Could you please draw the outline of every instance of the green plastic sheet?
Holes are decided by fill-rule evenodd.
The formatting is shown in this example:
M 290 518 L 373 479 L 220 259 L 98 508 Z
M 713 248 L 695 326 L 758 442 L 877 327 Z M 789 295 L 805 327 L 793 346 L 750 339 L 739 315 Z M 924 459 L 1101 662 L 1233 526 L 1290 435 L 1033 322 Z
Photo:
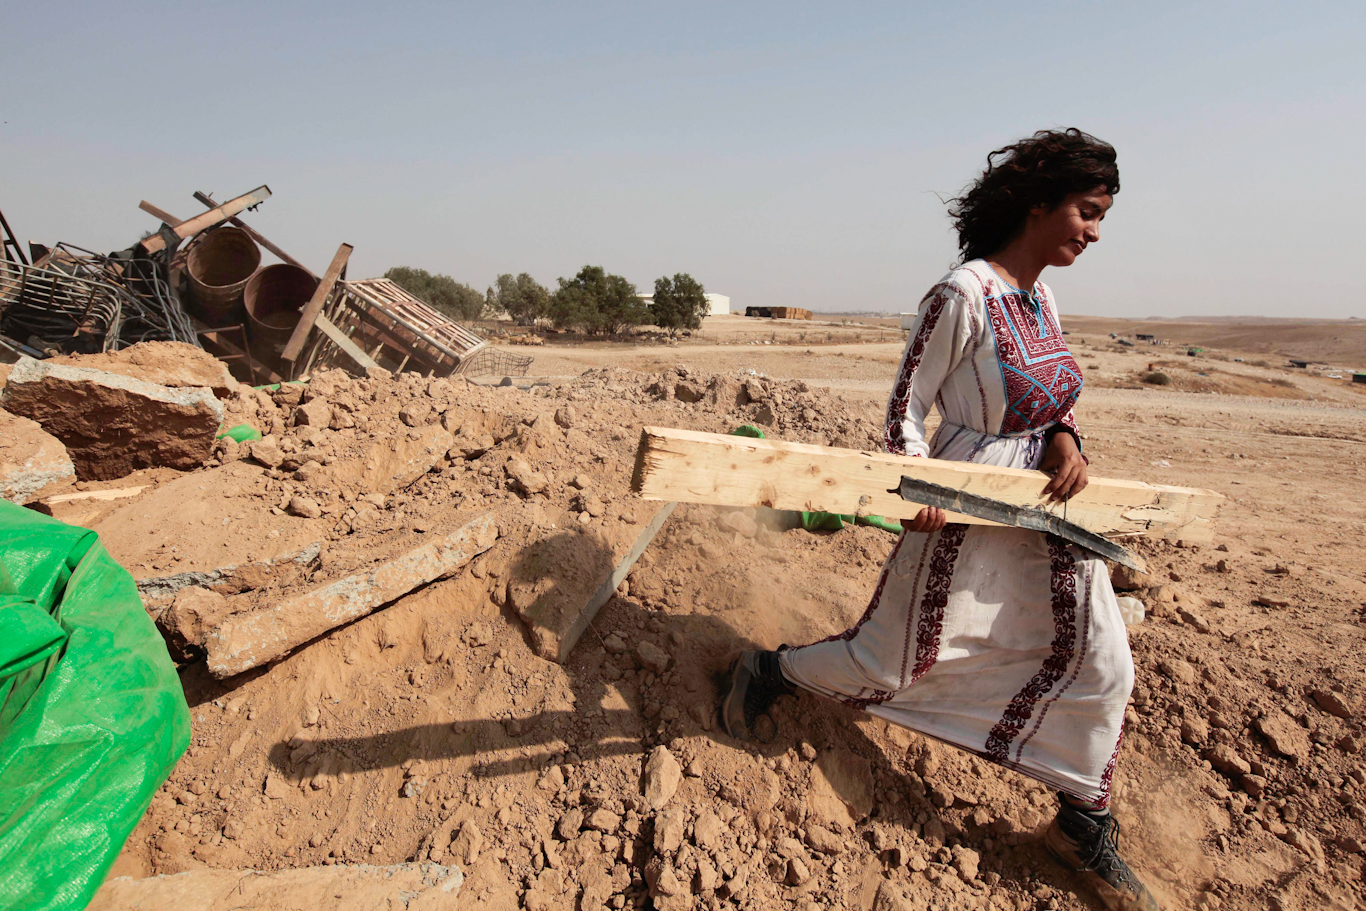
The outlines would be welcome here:
M 0 500 L 0 630 L 27 630 L 28 655 L 16 658 L 0 692 L 0 908 L 24 908 L 33 911 L 78 911 L 85 908 L 156 792 L 190 742 L 190 719 L 180 682 L 161 637 L 145 612 L 132 577 L 110 558 L 94 533 Z M 51 624 L 43 625 L 34 612 L 46 615 Z

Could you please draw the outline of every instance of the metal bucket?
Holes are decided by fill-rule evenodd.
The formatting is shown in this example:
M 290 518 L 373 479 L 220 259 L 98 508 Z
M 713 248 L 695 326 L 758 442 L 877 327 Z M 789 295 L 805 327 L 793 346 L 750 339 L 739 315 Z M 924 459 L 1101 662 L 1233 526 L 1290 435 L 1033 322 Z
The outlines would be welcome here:
M 191 313 L 213 328 L 240 324 L 244 315 L 243 302 L 244 288 L 261 263 L 261 253 L 254 241 L 243 230 L 233 227 L 221 227 L 211 232 L 192 249 L 187 259 L 187 270 L 191 291 Z
M 277 364 L 281 354 L 298 322 L 301 310 L 311 298 L 320 281 L 303 269 L 289 264 L 277 264 L 261 269 L 247 282 L 244 293 L 244 304 L 247 315 L 247 328 L 253 355 L 271 365 Z

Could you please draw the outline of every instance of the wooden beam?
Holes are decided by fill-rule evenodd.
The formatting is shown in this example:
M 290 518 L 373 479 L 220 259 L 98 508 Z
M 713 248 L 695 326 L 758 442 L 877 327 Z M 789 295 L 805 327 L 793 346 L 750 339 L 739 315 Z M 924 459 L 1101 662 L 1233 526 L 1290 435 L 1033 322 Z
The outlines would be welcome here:
M 143 211 L 157 218 L 163 223 L 171 227 L 175 227 L 181 224 L 181 220 L 171 215 L 148 201 L 144 200 L 139 203 L 139 208 Z
M 369 356 L 324 315 L 319 315 L 316 322 L 316 326 L 327 338 L 347 355 L 363 372 L 368 374 L 371 369 L 388 372 Z
M 644 427 L 631 487 L 646 499 L 734 506 L 881 516 L 894 519 L 912 518 L 920 509 L 894 493 L 903 474 L 1021 506 L 1044 508 L 1039 494 L 1049 479 L 1041 472 L 665 428 Z M 1211 541 L 1213 521 L 1224 497 L 1213 491 L 1093 477 L 1086 488 L 1067 504 L 1067 519 L 1097 534 L 1149 534 L 1195 542 Z M 995 524 L 981 519 L 950 514 L 950 521 L 971 524 Z
M 342 243 L 310 299 L 303 309 L 298 322 L 280 356 L 281 361 L 290 365 L 291 372 L 293 363 L 298 357 L 326 301 L 331 294 L 353 249 L 351 245 Z
M 266 238 L 239 218 L 234 216 L 228 219 L 230 223 L 246 232 L 256 243 L 272 253 L 284 262 L 305 270 L 312 276 L 316 278 L 317 276 L 299 261 Z M 197 191 L 194 194 L 194 198 L 211 209 L 219 206 L 210 195 Z
M 183 240 L 232 217 L 243 211 L 268 199 L 272 195 L 268 187 L 264 185 L 255 190 L 231 200 L 217 207 L 171 227 L 174 234 Z M 160 234 L 143 239 L 139 244 L 148 254 L 157 252 L 165 248 L 167 240 Z

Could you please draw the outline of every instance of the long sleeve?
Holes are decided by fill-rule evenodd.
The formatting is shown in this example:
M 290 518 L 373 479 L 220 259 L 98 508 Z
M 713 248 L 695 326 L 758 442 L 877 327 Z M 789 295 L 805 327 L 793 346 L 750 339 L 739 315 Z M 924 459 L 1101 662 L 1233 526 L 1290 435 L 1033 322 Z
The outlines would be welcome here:
M 931 289 L 922 302 L 898 371 L 897 379 L 887 406 L 884 445 L 889 453 L 928 457 L 929 449 L 925 435 L 925 419 L 933 405 L 944 380 L 960 363 L 970 338 L 968 312 L 973 303 L 961 288 L 945 281 Z

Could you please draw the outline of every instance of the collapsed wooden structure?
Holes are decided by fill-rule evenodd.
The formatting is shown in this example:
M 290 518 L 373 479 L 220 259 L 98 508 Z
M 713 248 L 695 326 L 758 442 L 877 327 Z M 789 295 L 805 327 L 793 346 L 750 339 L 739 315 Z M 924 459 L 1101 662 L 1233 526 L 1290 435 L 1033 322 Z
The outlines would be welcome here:
M 1039 495 L 1049 478 L 1041 472 L 667 428 L 643 428 L 632 485 L 642 498 L 716 505 L 908 518 L 920 509 L 896 493 L 903 474 L 1019 506 L 1044 508 Z M 1067 519 L 1098 535 L 1149 535 L 1195 542 L 1209 542 L 1223 496 L 1213 491 L 1093 477 L 1086 488 L 1067 503 Z M 971 524 L 996 524 L 973 516 L 950 514 L 950 521 Z

